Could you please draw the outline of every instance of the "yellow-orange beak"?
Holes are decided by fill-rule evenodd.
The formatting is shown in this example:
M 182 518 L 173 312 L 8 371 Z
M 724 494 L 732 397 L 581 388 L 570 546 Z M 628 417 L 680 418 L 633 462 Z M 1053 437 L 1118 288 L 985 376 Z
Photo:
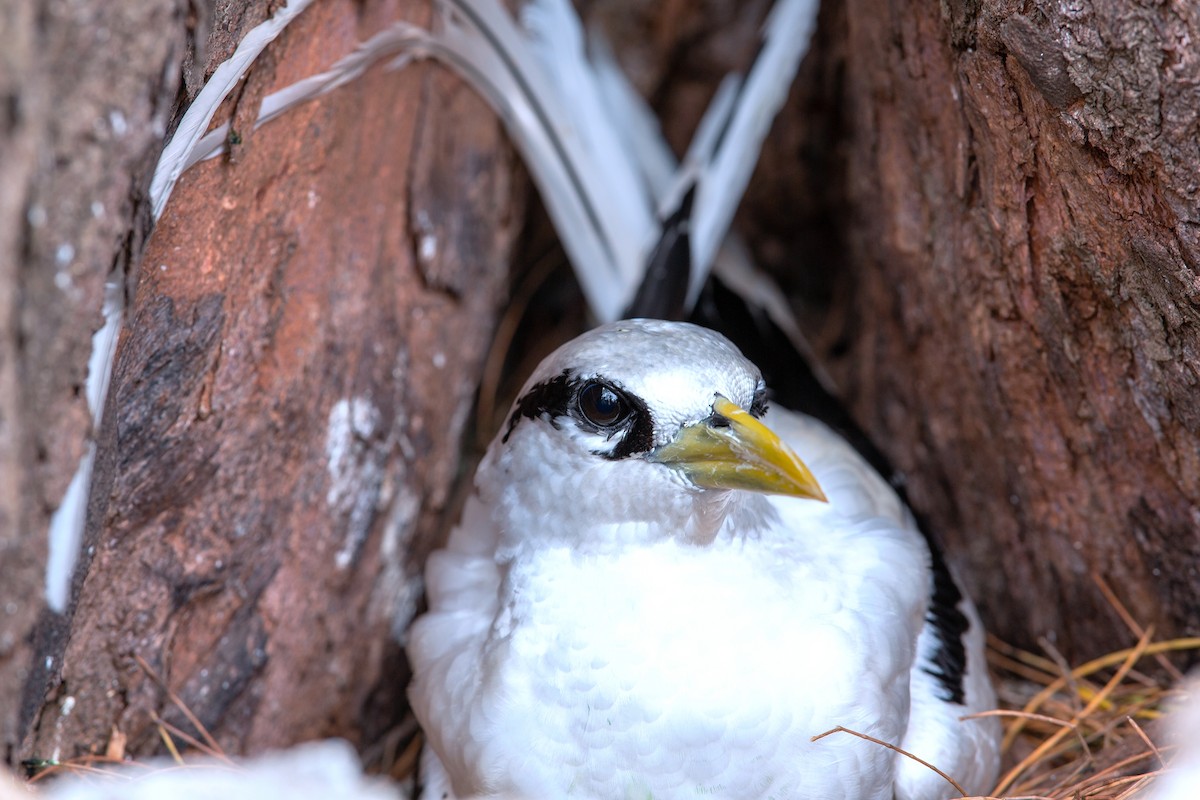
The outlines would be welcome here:
M 696 486 L 718 489 L 735 489 L 808 498 L 827 502 L 827 498 L 809 469 L 790 447 L 772 431 L 743 409 L 721 395 L 717 395 L 712 407 L 713 415 L 682 429 L 675 439 L 652 452 L 649 456 L 652 460 L 680 469 Z

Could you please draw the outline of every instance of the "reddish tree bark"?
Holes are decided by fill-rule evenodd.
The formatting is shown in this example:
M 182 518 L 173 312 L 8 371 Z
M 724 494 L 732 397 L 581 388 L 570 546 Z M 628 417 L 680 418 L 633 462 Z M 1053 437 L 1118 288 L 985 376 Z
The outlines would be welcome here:
M 51 669 L 29 682 L 36 710 L 25 752 L 42 756 L 102 749 L 115 729 L 128 737 L 129 752 L 144 754 L 160 747 L 152 714 L 190 728 L 155 677 L 172 689 L 230 753 L 253 751 L 335 734 L 363 744 L 399 720 L 405 682 L 397 641 L 420 600 L 419 552 L 439 518 L 457 469 L 460 437 L 506 280 L 506 255 L 515 222 L 511 159 L 494 116 L 462 83 L 435 66 L 418 65 L 397 73 L 378 67 L 346 87 L 250 134 L 243 109 L 272 89 L 315 73 L 396 18 L 427 23 L 427 3 L 316 3 L 291 25 L 250 74 L 233 118 L 243 140 L 232 159 L 206 161 L 183 176 L 149 244 L 119 353 L 87 554 L 77 605 L 60 638 L 42 651 Z

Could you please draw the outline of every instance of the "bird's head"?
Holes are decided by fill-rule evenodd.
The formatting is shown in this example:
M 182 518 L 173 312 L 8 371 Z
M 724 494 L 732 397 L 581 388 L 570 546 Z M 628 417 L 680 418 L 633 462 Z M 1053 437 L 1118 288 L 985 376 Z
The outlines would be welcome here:
M 724 336 L 694 325 L 653 320 L 628 320 L 601 326 L 563 345 L 540 364 L 524 387 L 480 469 L 476 484 L 484 501 L 496 511 L 503 537 L 513 545 L 528 538 L 561 540 L 578 547 L 678 537 L 699 543 L 711 541 L 729 516 L 759 492 L 825 500 L 813 475 L 791 448 L 759 420 L 766 409 L 766 389 L 759 370 Z

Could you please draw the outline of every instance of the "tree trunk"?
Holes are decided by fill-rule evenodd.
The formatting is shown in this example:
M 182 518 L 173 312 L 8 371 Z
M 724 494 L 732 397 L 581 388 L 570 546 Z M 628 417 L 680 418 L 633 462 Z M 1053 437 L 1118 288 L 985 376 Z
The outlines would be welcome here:
M 427 2 L 315 2 L 257 62 L 237 97 L 233 126 L 242 139 L 231 157 L 206 161 L 184 174 L 146 249 L 121 344 L 100 449 L 82 578 L 71 616 L 49 624 L 27 690 L 25 755 L 65 757 L 103 749 L 115 730 L 128 738 L 127 751 L 143 755 L 161 747 L 154 716 L 191 730 L 167 691 L 173 692 L 230 753 L 257 751 L 326 735 L 371 744 L 402 717 L 405 684 L 399 640 L 420 600 L 419 568 L 457 475 L 459 443 L 507 277 L 507 254 L 519 208 L 511 181 L 513 162 L 493 114 L 460 82 L 437 66 L 417 65 L 395 73 L 377 65 L 362 78 L 251 133 L 252 115 L 264 93 L 320 71 L 397 18 L 428 24 Z M 265 1 L 234 22 L 216 10 L 211 64 L 226 58 L 245 28 L 267 17 Z
M 104 282 L 110 271 L 138 258 L 147 227 L 142 196 L 159 147 L 188 33 L 177 5 L 167 0 L 68 3 L 8 0 L 0 5 L 0 265 L 0 635 L 0 753 L 11 763 L 20 737 L 18 703 L 37 657 L 34 644 L 44 612 L 43 591 L 49 513 L 58 505 L 82 455 L 90 422 L 83 392 L 92 330 L 99 326 Z
M 809 291 L 806 320 L 854 413 L 906 477 L 908 491 L 962 571 L 993 632 L 1025 645 L 1044 635 L 1074 659 L 1136 640 L 1097 586 L 1102 577 L 1141 625 L 1154 625 L 1160 637 L 1200 632 L 1200 307 L 1200 49 L 1200 7 L 1189 3 L 1138 5 L 1107 0 L 1072 3 L 931 3 L 855 0 L 823 9 L 821 45 L 760 174 L 779 175 L 786 159 L 822 182 L 759 182 L 745 218 L 755 220 L 760 255 L 791 274 L 814 261 L 813 240 L 789 239 L 775 208 L 812 209 L 811 188 L 834 187 L 814 201 L 834 210 L 837 237 L 816 254 L 827 294 Z M 837 132 L 833 148 L 819 137 Z

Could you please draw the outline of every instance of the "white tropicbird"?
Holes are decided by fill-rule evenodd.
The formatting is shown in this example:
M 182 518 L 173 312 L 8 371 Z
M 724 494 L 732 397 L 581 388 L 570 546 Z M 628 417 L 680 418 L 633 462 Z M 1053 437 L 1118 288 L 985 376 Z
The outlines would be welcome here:
M 426 568 L 430 610 L 413 625 L 407 649 L 415 672 L 409 697 L 428 738 L 425 797 L 503 795 L 535 798 L 696 797 L 934 800 L 960 794 L 941 775 L 902 755 L 848 733 L 812 739 L 840 725 L 896 745 L 937 766 L 970 794 L 989 789 L 999 764 L 996 720 L 959 720 L 995 704 L 984 663 L 982 626 L 896 494 L 847 443 L 815 419 L 783 410 L 766 412 L 766 391 L 758 369 L 721 335 L 690 324 L 631 319 L 595 329 L 557 349 L 532 375 L 478 469 L 462 521 Z

